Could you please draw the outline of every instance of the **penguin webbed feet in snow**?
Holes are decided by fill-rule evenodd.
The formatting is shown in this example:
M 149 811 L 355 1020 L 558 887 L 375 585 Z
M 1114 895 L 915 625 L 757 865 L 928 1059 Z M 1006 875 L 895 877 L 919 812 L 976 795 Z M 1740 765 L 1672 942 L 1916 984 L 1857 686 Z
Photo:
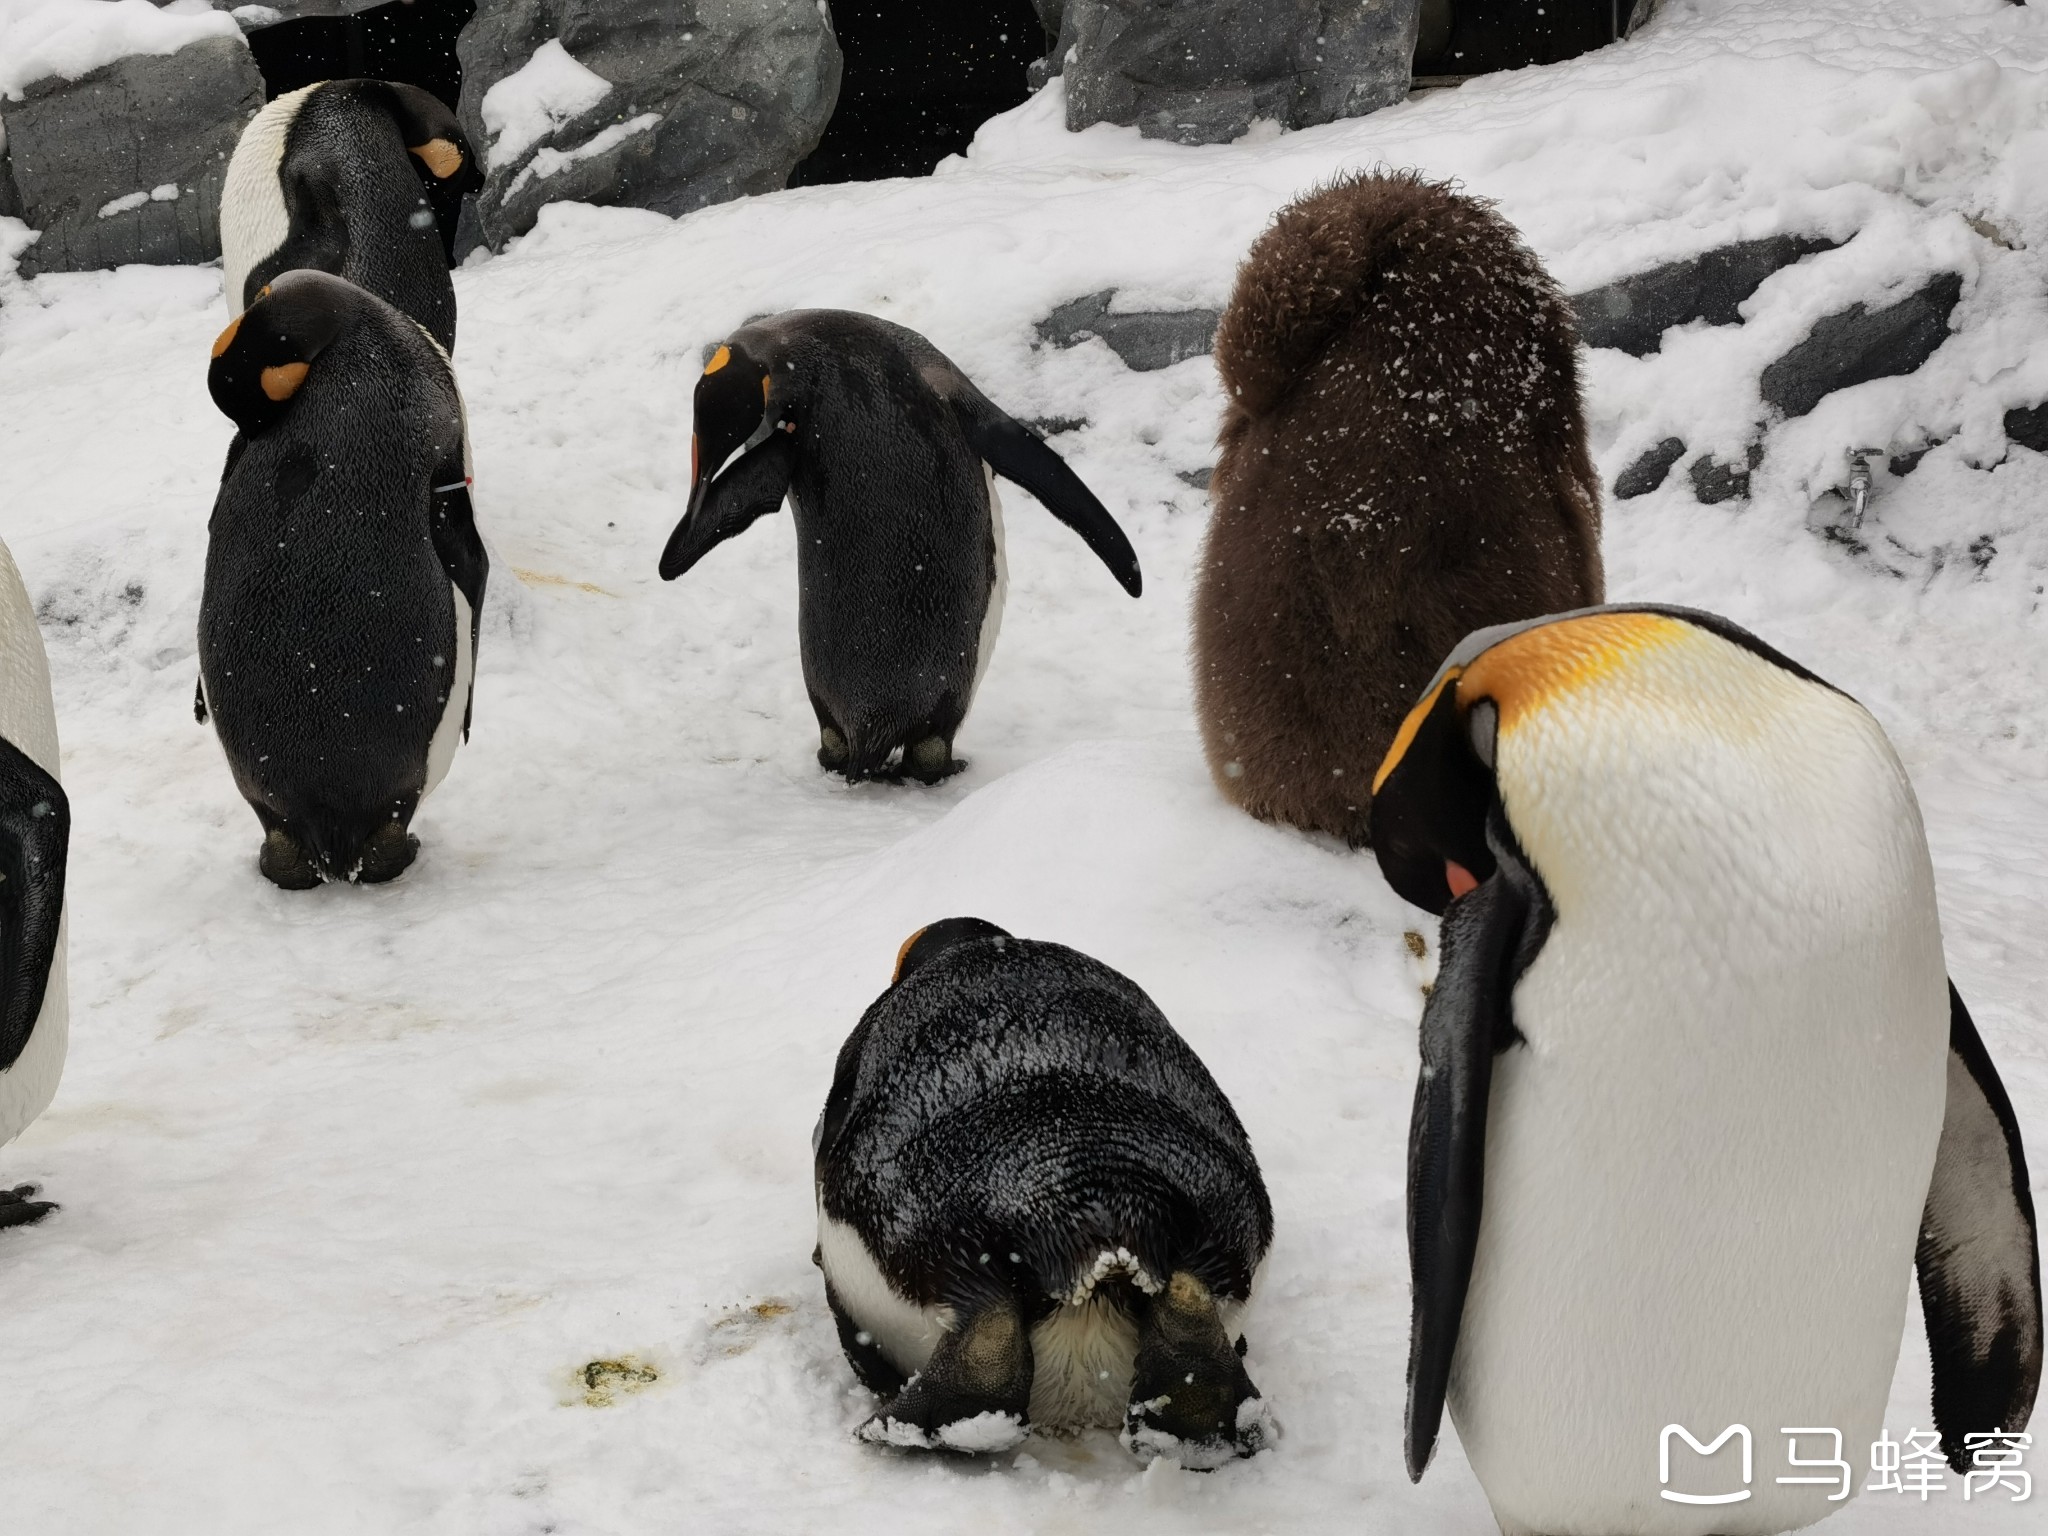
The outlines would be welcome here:
M 364 845 L 353 879 L 356 883 L 367 884 L 383 883 L 393 879 L 410 867 L 418 853 L 421 842 L 396 820 L 383 824 Z
M 259 869 L 265 878 L 284 890 L 305 890 L 318 886 L 322 880 L 316 861 L 302 845 L 279 825 L 268 828 L 259 853 Z
M 905 746 L 902 755 L 902 772 L 926 785 L 935 784 L 965 768 L 965 762 L 953 757 L 950 741 L 935 734 Z
M 22 1184 L 9 1189 L 0 1189 L 0 1229 L 30 1225 L 40 1221 L 51 1212 L 60 1208 L 56 1203 L 32 1198 L 39 1193 L 39 1187 L 33 1184 Z
M 1270 1416 L 1224 1327 L 1212 1292 L 1188 1271 L 1175 1271 L 1162 1292 L 1149 1298 L 1141 1313 L 1132 1391 L 1120 1438 L 1127 1450 L 1146 1461 L 1169 1455 L 1187 1469 L 1207 1471 L 1262 1450 L 1275 1435 Z
M 858 1437 L 873 1444 L 971 1454 L 999 1452 L 1017 1445 L 1029 1431 L 1027 1415 L 1033 1375 L 1033 1360 L 1027 1327 L 1015 1298 L 1001 1297 L 984 1300 L 972 1314 L 962 1313 L 954 1329 L 941 1338 L 922 1370 L 909 1378 L 900 1391 L 857 1430 Z
M 900 784 L 906 777 L 927 785 L 935 784 L 965 769 L 968 763 L 953 756 L 951 740 L 935 734 L 905 744 L 895 761 L 867 767 L 856 765 L 846 736 L 832 725 L 820 727 L 819 766 L 826 771 L 838 773 L 850 783 L 877 781 Z

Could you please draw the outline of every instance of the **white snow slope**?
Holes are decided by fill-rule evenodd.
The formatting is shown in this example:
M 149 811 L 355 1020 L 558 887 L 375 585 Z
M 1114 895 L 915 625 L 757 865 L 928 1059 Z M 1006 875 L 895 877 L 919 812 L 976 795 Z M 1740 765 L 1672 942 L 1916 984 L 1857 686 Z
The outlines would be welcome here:
M 1757 415 L 1756 370 L 1819 315 L 1953 266 L 1966 280 L 1956 333 L 1919 376 L 1862 386 L 1776 434 L 1752 501 L 1699 507 L 1682 482 L 1607 512 L 1611 592 L 1726 612 L 1869 703 L 1915 773 L 1935 855 L 1952 967 L 2048 1170 L 2047 721 L 2048 458 L 2002 445 L 2001 411 L 2048 395 L 2048 9 L 1974 0 L 1673 0 L 1642 38 L 1567 65 L 1485 80 L 1326 129 L 1186 150 L 1106 128 L 1065 135 L 1057 87 L 997 122 L 934 179 L 801 190 L 667 218 L 556 205 L 521 245 L 458 274 L 480 521 L 495 552 L 471 743 L 419 820 L 422 859 L 394 886 L 281 894 L 256 875 L 257 827 L 190 704 L 206 522 L 230 428 L 206 397 L 207 346 L 223 322 L 216 271 L 141 268 L 0 282 L 0 527 L 41 602 L 76 819 L 71 884 L 72 1061 L 55 1105 L 0 1161 L 65 1204 L 45 1225 L 0 1237 L 0 1511 L 8 1533 L 415 1533 L 1490 1532 L 1485 1502 L 1452 1438 L 1419 1488 L 1401 1470 L 1407 1295 L 1402 1180 L 1422 974 L 1403 937 L 1434 926 L 1389 893 L 1368 856 L 1250 821 L 1218 800 L 1199 757 L 1186 674 L 1187 593 L 1205 502 L 1176 476 L 1209 465 L 1220 392 L 1207 359 L 1134 375 L 1099 343 L 1037 349 L 1031 323 L 1059 302 L 1115 284 L 1131 303 L 1221 303 L 1241 254 L 1278 205 L 1343 167 L 1415 165 L 1497 199 L 1571 289 L 1742 236 L 1816 227 L 1857 241 L 1770 280 L 1742 328 L 1673 336 L 1659 357 L 1590 356 L 1590 409 L 1604 478 L 1668 432 L 1732 453 Z M 1248 1327 L 1251 1370 L 1285 1429 L 1276 1450 L 1206 1476 L 1135 1464 L 1103 1433 L 964 1462 L 909 1458 L 853 1442 L 870 1404 L 839 1354 L 815 1269 L 808 1139 L 837 1051 L 914 926 L 964 912 L 1088 950 L 1146 986 L 1233 1096 L 1268 1173 L 1279 1229 Z M 773 517 L 669 587 L 654 572 L 688 484 L 690 397 L 702 348 L 752 314 L 805 304 L 863 308 L 925 332 L 1016 415 L 1088 418 L 1055 442 L 1132 533 L 1148 578 L 1138 603 L 1023 493 L 1006 493 L 1012 591 L 1000 648 L 959 744 L 972 768 L 940 788 L 847 787 L 820 773 L 796 656 L 791 524 Z M 1805 524 L 1852 445 L 1947 439 L 1908 480 L 1880 479 L 1869 554 L 1824 541 Z M 2038 1531 L 2041 1505 L 1963 1500 L 1954 1478 L 1933 1500 L 1865 1494 L 1831 1522 L 1848 1533 Z M 1888 1418 L 1895 1436 L 1929 1422 L 1916 1310 Z

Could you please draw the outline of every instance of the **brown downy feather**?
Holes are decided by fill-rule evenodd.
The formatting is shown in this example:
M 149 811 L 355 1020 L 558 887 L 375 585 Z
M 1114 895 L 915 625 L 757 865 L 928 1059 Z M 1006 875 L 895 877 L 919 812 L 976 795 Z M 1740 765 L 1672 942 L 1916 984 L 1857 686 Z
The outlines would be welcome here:
M 1216 360 L 1229 396 L 1194 607 L 1193 683 L 1206 754 L 1220 789 L 1254 815 L 1366 842 L 1370 781 L 1396 730 L 1444 655 L 1472 629 L 1602 602 L 1599 490 L 1585 442 L 1572 314 L 1558 286 L 1493 206 L 1408 174 L 1360 174 L 1309 194 L 1281 212 L 1244 261 L 1217 337 Z

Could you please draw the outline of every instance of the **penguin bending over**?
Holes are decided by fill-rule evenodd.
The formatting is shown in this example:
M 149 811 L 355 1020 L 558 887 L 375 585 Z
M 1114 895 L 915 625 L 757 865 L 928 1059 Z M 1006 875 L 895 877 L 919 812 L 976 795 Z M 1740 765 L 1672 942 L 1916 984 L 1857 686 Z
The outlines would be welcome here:
M 450 108 L 420 87 L 369 78 L 319 82 L 273 99 L 243 130 L 224 179 L 220 215 L 225 295 L 234 314 L 253 303 L 256 292 L 285 270 L 315 269 L 341 276 L 392 304 L 425 327 L 446 352 L 454 349 L 457 312 L 449 270 L 461 197 L 482 187 L 482 171 Z
M 469 726 L 477 635 L 489 565 L 471 508 L 465 411 L 447 356 L 423 328 L 377 297 L 324 272 L 284 273 L 216 341 L 208 388 L 237 427 L 212 515 L 200 618 L 198 719 L 211 717 L 241 792 L 264 827 L 261 872 L 284 888 L 307 889 L 324 879 L 373 882 L 391 879 L 411 863 L 419 843 L 407 830 L 419 802 L 442 780 Z
M 895 978 L 845 1042 L 814 1138 L 821 1269 L 843 1347 L 861 1383 L 888 1400 L 859 1431 L 875 1444 L 987 1452 L 1015 1445 L 1029 1426 L 1120 1426 L 1124 1445 L 1145 1459 L 1172 1454 L 1186 1466 L 1211 1467 L 1261 1449 L 1270 1433 L 1266 1408 L 1244 1369 L 1234 1323 L 1272 1238 L 1271 1206 L 1243 1127 L 1206 1069 L 1138 986 L 1101 963 L 1058 944 L 1020 940 L 979 919 L 953 918 L 918 931 L 900 949 Z
M 1575 326 L 1567 300 L 1512 227 L 1487 204 L 1408 175 L 1357 175 L 1307 195 L 1280 213 L 1241 266 L 1214 351 L 1228 397 L 1211 491 L 1213 511 L 1195 582 L 1192 664 L 1196 707 L 1208 763 L 1219 790 L 1253 815 L 1363 843 L 1369 832 L 1369 779 L 1409 706 L 1442 656 L 1471 629 L 1601 602 L 1600 490 L 1587 449 L 1577 371 Z
M 660 575 L 669 581 L 788 498 L 798 529 L 799 626 L 803 671 L 821 736 L 820 765 L 853 780 L 906 774 L 930 784 L 961 769 L 951 746 L 993 652 L 1007 580 L 996 474 L 1021 484 L 1086 541 L 1133 598 L 1142 590 L 1137 555 L 1111 515 L 1041 437 L 997 408 L 930 342 L 906 328 L 852 311 L 792 311 L 748 324 L 715 349 L 696 388 L 691 496 L 660 560 Z
M 59 747 L 47 661 L 33 606 L 9 551 L 0 543 L 0 1146 L 7 1144 L 40 1115 L 56 1092 L 68 1045 L 65 897 L 70 811 L 59 777 Z M 37 1199 L 34 1185 L 0 1186 L 0 1228 L 31 1224 L 58 1207 Z
M 1952 1465 L 1965 1469 L 1971 1436 L 2024 1428 L 2041 1378 L 2042 1306 L 2035 1210 L 2013 1108 L 1945 966 L 1931 865 L 1914 792 L 1883 731 L 1857 703 L 1724 619 L 1680 608 L 1613 606 L 1482 630 L 1458 645 L 1402 726 L 1374 784 L 1371 842 L 1393 888 L 1443 918 L 1441 970 L 1424 1012 L 1410 1142 L 1408 1220 L 1413 1286 L 1406 1461 L 1420 1479 L 1446 1406 L 1504 1533 L 1764 1536 L 1820 1520 L 1855 1483 L 1796 1470 L 1784 1425 L 1809 1426 L 1796 1454 L 1860 1461 L 1880 1432 L 1901 1338 L 1909 1264 L 1917 1264 L 1934 1370 L 1933 1415 Z M 1710 1444 L 1732 1425 L 1756 1437 L 1712 1464 L 1667 1459 L 1667 1488 L 1653 1482 L 1670 1425 Z

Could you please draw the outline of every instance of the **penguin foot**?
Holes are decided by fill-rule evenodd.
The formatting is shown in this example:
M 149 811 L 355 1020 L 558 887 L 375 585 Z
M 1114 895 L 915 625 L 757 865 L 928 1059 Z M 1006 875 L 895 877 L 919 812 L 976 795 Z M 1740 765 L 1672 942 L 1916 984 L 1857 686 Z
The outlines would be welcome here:
M 395 878 L 414 862 L 420 847 L 419 839 L 394 820 L 385 824 L 375 832 L 363 847 L 353 878 L 357 883 L 367 884 L 382 883 Z
M 858 1428 L 858 1437 L 869 1443 L 971 1454 L 1003 1451 L 1021 1442 L 1028 1432 L 1027 1413 L 1033 1369 L 1028 1333 L 1015 1301 L 1006 1299 L 986 1301 L 939 1341 L 923 1370 L 910 1377 L 893 1399 Z
M 34 1224 L 59 1207 L 55 1202 L 40 1201 L 33 1198 L 39 1191 L 35 1184 L 24 1184 L 8 1189 L 0 1189 L 0 1229 Z
M 821 727 L 820 733 L 821 743 L 817 756 L 820 767 L 828 771 L 839 771 L 844 769 L 850 757 L 850 750 L 843 734 L 830 725 Z
M 280 827 L 272 827 L 267 833 L 259 853 L 259 868 L 261 873 L 274 884 L 285 890 L 304 890 L 321 884 L 321 876 L 316 863 L 301 845 Z
M 1140 1323 L 1133 1387 L 1120 1439 L 1128 1450 L 1146 1461 L 1169 1456 L 1191 1470 L 1208 1470 L 1262 1450 L 1275 1434 L 1269 1411 L 1244 1369 L 1237 1349 L 1228 1339 L 1213 1295 L 1201 1281 L 1186 1271 L 1176 1271 L 1161 1294 L 1151 1298 Z
M 902 770 L 904 774 L 926 784 L 934 784 L 964 769 L 966 762 L 953 758 L 950 741 L 935 735 L 906 746 L 902 756 Z

